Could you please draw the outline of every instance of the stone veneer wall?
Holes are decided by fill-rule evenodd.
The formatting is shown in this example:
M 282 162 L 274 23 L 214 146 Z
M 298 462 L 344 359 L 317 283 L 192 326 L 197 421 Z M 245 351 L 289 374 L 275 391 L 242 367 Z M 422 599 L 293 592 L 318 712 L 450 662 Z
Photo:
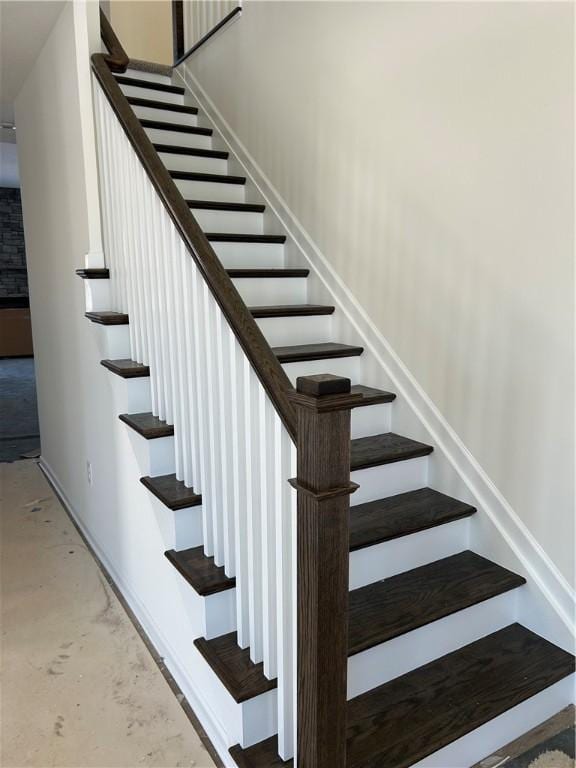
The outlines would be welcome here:
M 28 296 L 28 292 L 22 212 L 20 190 L 16 188 L 6 188 L 0 187 L 0 297 L 15 296 Z

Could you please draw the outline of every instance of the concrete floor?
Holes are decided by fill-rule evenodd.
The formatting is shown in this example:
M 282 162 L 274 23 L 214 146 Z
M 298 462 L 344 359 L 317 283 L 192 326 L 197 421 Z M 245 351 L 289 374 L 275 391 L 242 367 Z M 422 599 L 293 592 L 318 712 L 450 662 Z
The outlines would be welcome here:
M 33 358 L 14 358 L 10 359 L 0 359 L 0 462 L 19 460 L 20 456 L 40 446 L 34 363 Z
M 2 671 L 0 764 L 5 768 L 37 767 L 42 768 L 138 768 L 142 766 L 210 768 L 215 765 L 178 701 L 96 563 L 33 460 L 0 465 Z

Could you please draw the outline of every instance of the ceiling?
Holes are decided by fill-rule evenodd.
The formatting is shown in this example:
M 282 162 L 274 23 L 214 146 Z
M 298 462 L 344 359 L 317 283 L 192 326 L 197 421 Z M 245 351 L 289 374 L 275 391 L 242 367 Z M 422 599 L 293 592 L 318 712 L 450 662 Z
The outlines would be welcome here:
M 13 102 L 66 1 L 64 0 L 0 0 L 0 122 L 13 122 Z

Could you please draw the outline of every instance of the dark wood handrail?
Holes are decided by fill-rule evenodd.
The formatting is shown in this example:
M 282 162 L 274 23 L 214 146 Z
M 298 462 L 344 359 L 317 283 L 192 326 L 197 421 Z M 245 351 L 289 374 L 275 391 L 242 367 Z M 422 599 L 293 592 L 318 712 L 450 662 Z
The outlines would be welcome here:
M 288 396 L 294 389 L 289 379 L 210 244 L 168 172 L 111 72 L 110 57 L 115 68 L 128 63 L 128 58 L 104 14 L 101 14 L 102 26 L 102 38 L 111 55 L 93 54 L 91 58 L 92 69 L 117 118 L 189 252 L 197 265 L 244 352 L 277 411 L 292 440 L 296 442 L 297 429 L 295 412 Z
M 128 57 L 103 10 L 100 7 L 100 17 L 101 37 L 104 44 L 110 53 L 104 57 L 110 69 L 114 72 L 124 72 L 127 68 L 129 61 Z
M 243 10 L 241 6 L 237 6 L 212 28 L 187 51 L 179 56 L 174 63 L 174 68 L 182 63 L 203 45 L 217 32 Z

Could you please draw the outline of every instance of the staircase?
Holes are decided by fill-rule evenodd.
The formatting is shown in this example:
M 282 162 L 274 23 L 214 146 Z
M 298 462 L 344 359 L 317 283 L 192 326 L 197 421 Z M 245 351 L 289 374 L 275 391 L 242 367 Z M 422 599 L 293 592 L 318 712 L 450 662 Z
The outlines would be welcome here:
M 177 78 L 131 69 L 114 76 L 122 93 L 180 194 L 188 207 L 285 375 L 287 392 L 303 377 L 318 382 L 326 372 L 351 381 L 349 480 L 358 486 L 349 509 L 346 743 L 345 765 L 364 768 L 462 767 L 472 764 L 569 703 L 572 698 L 574 659 L 569 653 L 516 621 L 518 595 L 528 588 L 524 577 L 474 552 L 471 523 L 482 511 L 429 485 L 434 446 L 394 431 L 397 394 L 377 387 L 372 372 L 366 381 L 361 339 L 339 338 L 338 307 L 326 302 L 275 217 Z M 151 386 L 153 411 L 121 413 L 118 418 L 152 451 L 159 446 L 154 468 L 175 469 L 139 478 L 154 500 L 175 514 L 187 533 L 179 539 L 187 545 L 164 552 L 168 563 L 205 604 L 204 634 L 189 640 L 224 691 L 221 719 L 236 706 L 243 708 L 243 742 L 231 746 L 228 764 L 242 767 L 293 766 L 295 718 L 294 621 L 293 615 L 295 494 L 286 481 L 296 474 L 295 450 L 260 377 L 252 379 L 245 359 L 214 304 L 196 312 L 194 301 L 211 291 L 185 265 L 193 260 L 162 219 L 132 142 L 123 137 L 123 189 L 115 189 L 113 149 L 123 131 L 101 88 L 103 76 L 95 73 L 104 227 L 110 266 L 77 270 L 98 298 L 85 316 L 105 333 L 109 349 L 130 353 L 100 361 L 110 374 L 131 386 Z M 161 236 L 183 255 L 174 273 L 183 293 L 173 295 L 158 270 L 167 251 Z M 122 216 L 136 227 L 139 239 L 133 253 L 111 257 L 123 237 L 118 228 Z M 147 210 L 143 224 L 125 201 L 134 176 L 133 193 Z M 178 328 L 167 315 L 172 301 L 187 314 L 187 327 Z M 262 496 L 252 509 L 238 510 L 232 497 L 241 492 L 244 500 Z M 188 404 L 188 387 L 199 383 L 204 402 Z M 204 372 L 189 349 L 202 344 L 205 335 Z M 138 282 L 134 273 L 149 270 L 149 280 Z M 231 381 L 243 382 L 241 393 L 227 388 Z M 133 404 L 146 402 L 134 388 Z M 285 386 L 272 365 L 270 376 Z M 252 466 L 255 479 L 242 476 Z

